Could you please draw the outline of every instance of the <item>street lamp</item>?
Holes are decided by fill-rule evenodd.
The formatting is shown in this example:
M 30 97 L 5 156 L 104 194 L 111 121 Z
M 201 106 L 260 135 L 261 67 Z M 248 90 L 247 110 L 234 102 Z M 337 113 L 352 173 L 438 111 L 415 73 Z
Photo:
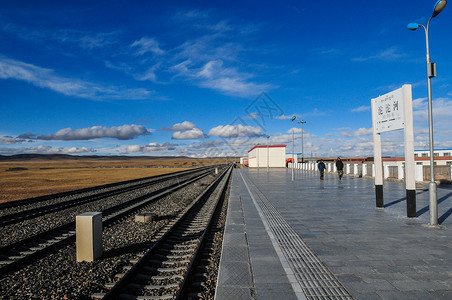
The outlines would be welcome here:
M 271 136 L 267 135 L 267 174 L 269 171 L 269 139 L 270 137 Z
M 447 0 L 438 0 L 435 5 L 432 15 L 428 21 L 427 26 L 417 23 L 412 23 L 408 24 L 408 29 L 414 31 L 423 26 L 425 32 L 426 42 L 426 57 L 427 69 L 428 103 L 429 130 L 430 162 L 430 174 L 431 179 L 429 185 L 430 225 L 438 225 L 438 216 L 437 193 L 437 187 L 436 183 L 434 179 L 434 155 L 433 132 L 432 98 L 431 83 L 431 78 L 436 76 L 436 64 L 431 62 L 430 58 L 429 49 L 428 33 L 429 29 L 430 21 L 435 17 L 443 10 L 447 3 Z
M 301 128 L 302 142 L 302 163 L 304 163 L 304 151 L 303 146 L 304 148 L 303 144 L 304 146 L 303 137 L 304 133 L 303 128 L 303 124 L 304 124 L 307 122 L 303 120 L 299 120 L 301 121 L 297 122 L 301 124 Z
M 294 181 L 294 129 L 293 122 L 296 118 L 296 116 L 293 116 L 291 120 L 292 122 L 292 181 Z

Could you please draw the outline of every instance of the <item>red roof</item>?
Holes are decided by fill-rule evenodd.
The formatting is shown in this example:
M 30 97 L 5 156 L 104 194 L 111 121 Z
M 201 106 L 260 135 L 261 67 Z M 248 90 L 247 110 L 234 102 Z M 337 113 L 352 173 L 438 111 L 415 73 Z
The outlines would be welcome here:
M 265 145 L 257 145 L 255 146 L 247 152 L 250 152 L 256 148 L 268 148 L 266 147 L 273 148 L 282 148 L 284 147 L 285 149 L 286 145 L 267 145 L 269 146 Z

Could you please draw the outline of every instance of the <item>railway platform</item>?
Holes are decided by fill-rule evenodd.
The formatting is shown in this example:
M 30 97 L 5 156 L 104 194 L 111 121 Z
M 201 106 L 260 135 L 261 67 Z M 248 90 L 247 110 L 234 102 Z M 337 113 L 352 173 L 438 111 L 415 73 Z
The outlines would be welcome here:
M 317 172 L 296 170 L 293 182 L 290 169 L 276 168 L 268 170 L 264 169 L 234 169 L 215 300 L 229 299 L 452 299 L 452 189 L 448 187 L 438 187 L 438 214 L 440 227 L 429 227 L 429 203 L 428 186 L 418 184 L 416 192 L 416 218 L 406 218 L 405 184 L 384 181 L 384 209 L 375 208 L 374 180 L 345 176 L 340 182 L 335 174 L 325 174 L 325 180 L 320 180 Z

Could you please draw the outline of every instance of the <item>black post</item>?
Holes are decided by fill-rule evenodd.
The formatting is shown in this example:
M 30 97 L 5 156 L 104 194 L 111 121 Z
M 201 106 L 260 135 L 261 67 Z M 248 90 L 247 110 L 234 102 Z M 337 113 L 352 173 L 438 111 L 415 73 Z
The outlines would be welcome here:
M 412 218 L 416 217 L 416 191 L 414 190 L 406 190 L 406 194 L 407 212 L 407 217 Z
M 379 208 L 383 208 L 383 185 L 375 185 L 376 203 L 376 207 Z

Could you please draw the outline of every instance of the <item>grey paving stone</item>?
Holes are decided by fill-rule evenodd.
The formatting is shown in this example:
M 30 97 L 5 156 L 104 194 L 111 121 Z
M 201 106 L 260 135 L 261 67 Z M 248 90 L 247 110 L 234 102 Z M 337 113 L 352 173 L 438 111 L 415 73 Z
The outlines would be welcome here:
M 249 260 L 248 249 L 246 244 L 239 245 L 237 244 L 225 244 L 223 247 L 222 255 L 222 259 L 226 262 L 241 262 L 248 263 Z
M 380 300 L 382 299 L 377 293 L 373 292 L 362 292 L 364 293 L 358 292 L 356 292 L 352 294 L 356 300 Z
M 223 241 L 224 245 L 240 245 L 247 246 L 247 242 L 246 238 L 245 233 L 239 232 L 234 233 L 230 232 L 225 232 L 227 233 L 224 233 Z
M 297 299 L 296 295 L 294 293 L 288 292 L 292 289 L 289 283 L 284 283 L 256 283 L 256 293 L 257 299 L 261 300 L 267 299 L 271 300 L 278 299 L 282 299 L 286 300 Z
M 417 198 L 418 218 L 406 218 L 405 187 L 403 183 L 384 182 L 384 209 L 375 208 L 374 180 L 346 176 L 341 183 L 334 174 L 326 174 L 325 181 L 320 181 L 316 172 L 295 170 L 295 181 L 291 181 L 291 169 L 271 169 L 269 173 L 253 169 L 243 169 L 239 171 L 252 182 L 284 219 L 301 237 L 306 244 L 317 256 L 338 278 L 356 299 L 452 299 L 452 259 L 450 250 L 452 246 L 452 215 L 442 221 L 443 227 L 438 229 L 425 226 L 429 221 L 428 204 L 428 191 L 417 190 Z M 231 207 L 231 224 L 238 223 L 243 215 L 244 227 L 230 227 L 233 233 L 246 232 L 246 240 L 251 258 L 255 283 L 267 284 L 272 282 L 272 275 L 267 275 L 269 269 L 276 268 L 275 282 L 284 282 L 287 277 L 277 277 L 283 274 L 282 266 L 273 265 L 274 259 L 267 259 L 273 264 L 265 269 L 265 256 L 274 257 L 272 251 L 266 251 L 273 247 L 247 188 L 237 178 L 238 171 L 234 170 L 233 190 L 230 197 L 234 203 Z M 443 200 L 438 207 L 439 216 L 445 215 L 452 205 L 452 191 L 438 188 L 438 198 Z M 273 290 L 260 288 L 257 299 L 283 299 L 284 294 L 274 295 Z M 294 297 L 293 287 L 286 282 L 285 288 Z
M 256 299 L 252 297 L 254 293 L 250 288 L 246 288 L 234 286 L 221 286 L 216 289 L 215 299 L 218 300 L 229 300 L 233 299 L 238 300 L 245 300 Z
M 435 298 L 434 294 L 424 291 L 379 291 L 378 294 L 381 298 L 381 299 L 388 300 L 427 300 L 442 299 L 446 299 L 444 298 Z
M 251 275 L 248 263 L 244 262 L 230 262 L 222 261 L 220 271 L 222 274 L 218 278 L 217 286 L 231 286 L 248 287 L 252 287 L 252 282 Z
M 449 287 L 438 281 L 408 280 L 410 281 L 399 281 L 395 280 L 397 281 L 392 281 L 392 283 L 398 290 L 405 291 L 423 291 L 421 290 L 427 291 L 442 290 L 446 290 L 451 287 Z

